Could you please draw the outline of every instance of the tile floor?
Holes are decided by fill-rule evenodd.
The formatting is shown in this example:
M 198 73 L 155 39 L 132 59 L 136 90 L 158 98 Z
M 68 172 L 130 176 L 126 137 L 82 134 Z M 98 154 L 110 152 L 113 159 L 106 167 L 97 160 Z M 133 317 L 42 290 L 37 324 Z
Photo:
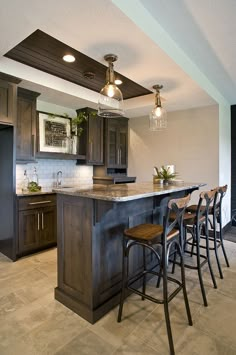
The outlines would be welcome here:
M 228 232 L 224 234 L 224 237 L 225 239 L 236 243 L 236 226 L 232 226 L 226 231 Z
M 117 307 L 110 312 L 93 326 L 68 309 L 54 299 L 54 288 L 57 284 L 56 277 L 56 248 L 45 252 L 21 259 L 14 263 L 0 254 L 0 355 L 49 355 L 53 354 L 62 355 L 111 355 L 115 354 L 126 355 L 140 354 L 151 355 L 164 355 L 169 353 L 162 305 L 157 305 L 147 301 L 142 301 L 136 295 L 129 297 L 124 306 L 122 323 L 116 323 Z M 191 328 L 187 324 L 182 296 L 180 293 L 170 304 L 170 313 L 176 353 L 182 355 L 231 355 L 236 354 L 236 243 L 225 241 L 231 267 L 226 268 L 221 255 L 224 275 L 224 280 L 219 279 L 215 263 L 214 268 L 217 277 L 218 289 L 213 289 L 207 268 L 203 271 L 209 305 L 207 309 L 203 306 L 196 272 L 187 270 L 187 283 L 190 303 L 194 324 Z M 149 290 L 152 292 L 157 290 L 154 286 L 154 282 L 150 282 Z

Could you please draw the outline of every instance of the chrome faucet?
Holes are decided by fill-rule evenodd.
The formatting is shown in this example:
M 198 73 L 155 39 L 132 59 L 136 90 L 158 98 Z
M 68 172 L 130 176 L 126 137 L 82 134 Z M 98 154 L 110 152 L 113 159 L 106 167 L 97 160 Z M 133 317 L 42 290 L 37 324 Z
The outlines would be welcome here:
M 58 187 L 62 186 L 62 171 L 58 171 L 57 174 L 57 179 L 56 186 Z

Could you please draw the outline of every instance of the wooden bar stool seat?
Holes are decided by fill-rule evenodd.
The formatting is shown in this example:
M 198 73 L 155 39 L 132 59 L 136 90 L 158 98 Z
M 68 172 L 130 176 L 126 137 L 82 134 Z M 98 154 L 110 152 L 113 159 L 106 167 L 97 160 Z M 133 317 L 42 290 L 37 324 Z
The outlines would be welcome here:
M 147 224 L 141 224 L 125 230 L 123 240 L 123 253 L 122 276 L 122 286 L 118 317 L 118 322 L 122 321 L 121 320 L 126 289 L 141 296 L 142 300 L 147 299 L 153 302 L 164 305 L 164 309 L 166 324 L 169 346 L 171 355 L 175 354 L 171 328 L 168 304 L 182 289 L 184 298 L 186 311 L 189 325 L 192 325 L 192 320 L 188 300 L 185 282 L 185 276 L 183 254 L 183 215 L 191 196 L 189 195 L 183 198 L 170 200 L 167 207 L 167 211 L 163 225 Z M 181 274 L 181 280 L 176 279 L 167 275 L 169 252 L 172 245 L 174 244 L 180 258 Z M 136 275 L 129 275 L 129 259 L 130 251 L 134 246 L 142 248 L 143 256 L 143 270 Z M 149 273 L 152 276 L 156 276 L 158 281 L 162 277 L 163 283 L 163 291 L 162 298 L 157 298 L 151 295 L 146 292 L 146 278 Z M 148 265 L 146 258 L 146 251 L 148 251 L 156 258 L 157 263 L 150 262 Z M 176 284 L 174 291 L 168 293 L 168 282 L 172 282 Z M 172 210 L 175 214 L 176 218 L 170 221 L 170 213 Z M 154 271 L 158 264 L 161 270 Z M 136 285 L 139 280 L 141 284 Z M 141 285 L 142 290 L 139 289 L 139 285 Z
M 192 213 L 196 213 L 197 211 L 198 205 L 191 205 L 187 207 L 186 210 L 187 212 Z M 209 209 L 208 214 L 213 214 L 213 206 L 209 206 Z M 201 210 L 204 211 L 205 207 L 206 206 L 201 206 Z
M 124 230 L 124 234 L 125 236 L 131 238 L 129 239 L 145 242 L 147 242 L 147 244 L 160 243 L 163 232 L 163 226 L 159 225 L 151 224 L 141 224 L 132 228 Z M 169 240 L 179 234 L 179 230 L 173 229 L 167 236 L 167 240 Z
M 185 212 L 183 216 L 183 224 L 184 226 L 188 225 L 192 225 L 196 223 L 196 213 L 193 213 Z M 173 220 L 174 220 L 176 216 L 175 217 L 175 213 L 171 212 L 173 213 L 170 213 L 170 219 Z M 202 220 L 204 220 L 204 217 L 201 217 Z

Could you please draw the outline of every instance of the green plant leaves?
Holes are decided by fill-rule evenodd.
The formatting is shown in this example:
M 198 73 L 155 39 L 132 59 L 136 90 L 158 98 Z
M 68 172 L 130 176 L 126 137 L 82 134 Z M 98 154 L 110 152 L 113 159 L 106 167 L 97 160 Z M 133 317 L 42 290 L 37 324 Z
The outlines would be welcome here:
M 175 178 L 177 175 L 177 173 L 170 173 L 169 168 L 165 168 L 163 165 L 159 171 L 157 167 L 154 167 L 154 168 L 156 172 L 157 177 L 160 179 L 167 180 Z

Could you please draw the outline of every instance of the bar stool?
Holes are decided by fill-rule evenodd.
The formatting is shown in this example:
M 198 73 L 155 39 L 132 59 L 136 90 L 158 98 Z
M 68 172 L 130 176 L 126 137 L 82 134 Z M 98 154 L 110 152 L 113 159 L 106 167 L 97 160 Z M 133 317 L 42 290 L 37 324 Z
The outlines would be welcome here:
M 222 201 L 227 191 L 227 185 L 225 185 L 216 188 L 217 193 L 215 194 L 214 203 L 211 207 L 208 212 L 209 216 L 212 216 L 212 222 L 209 218 L 208 222 L 210 225 L 213 232 L 213 236 L 208 236 L 208 239 L 213 242 L 213 246 L 208 247 L 210 250 L 214 250 L 218 268 L 219 272 L 220 278 L 223 279 L 223 274 L 219 258 L 218 252 L 218 248 L 222 247 L 222 250 L 227 267 L 230 267 L 229 263 L 225 249 L 224 245 L 224 241 L 222 229 Z M 185 209 L 191 213 L 195 212 L 197 208 L 197 205 L 192 205 Z M 202 235 L 201 234 L 201 238 L 206 238 L 206 236 Z M 219 229 L 219 231 L 217 231 L 217 226 Z
M 210 259 L 209 237 L 208 224 L 209 214 L 209 210 L 211 210 L 217 190 L 207 191 L 200 193 L 199 200 L 197 207 L 195 210 L 196 213 L 192 213 L 193 209 L 191 211 L 184 214 L 183 221 L 185 236 L 185 245 L 184 252 L 192 257 L 192 256 L 196 256 L 196 265 L 189 264 L 185 262 L 185 267 L 191 269 L 197 270 L 204 306 L 208 306 L 202 275 L 202 267 L 207 263 L 209 268 L 214 288 L 217 288 L 217 286 Z M 205 238 L 205 246 L 200 245 L 202 230 L 204 230 Z M 174 254 L 172 273 L 174 273 L 175 268 L 176 260 L 176 253 Z M 200 250 L 203 246 L 206 251 L 206 255 L 201 254 Z M 191 246 L 191 250 L 186 249 L 189 244 Z M 190 237 L 187 236 L 189 231 Z M 185 211 L 189 211 L 188 207 Z M 173 214 L 170 218 L 174 218 Z M 194 248 L 196 248 L 196 252 L 194 252 Z
M 166 214 L 163 225 L 147 224 L 141 224 L 124 231 L 123 246 L 123 261 L 122 286 L 118 317 L 117 322 L 121 321 L 123 307 L 125 295 L 125 290 L 129 290 L 139 295 L 144 299 L 147 299 L 153 302 L 164 305 L 164 309 L 169 345 L 171 355 L 175 354 L 171 328 L 168 304 L 182 289 L 183 293 L 188 321 L 189 325 L 192 325 L 192 320 L 188 300 L 185 282 L 185 276 L 183 254 L 183 215 L 190 198 L 190 194 L 186 197 L 177 199 L 171 199 L 168 204 Z M 161 275 L 163 279 L 163 298 L 159 299 L 155 298 L 150 295 L 146 294 L 146 277 L 148 273 L 159 277 L 160 272 L 154 271 L 154 267 L 147 268 L 145 253 L 148 249 L 156 258 L 161 268 Z M 129 277 L 129 255 L 130 251 L 133 246 L 140 246 L 143 250 L 143 271 L 137 275 Z M 168 259 L 170 248 L 174 245 L 180 257 L 181 275 L 181 281 L 167 275 Z M 168 281 L 174 282 L 177 286 L 173 292 L 168 295 Z M 142 292 L 132 286 L 134 283 L 142 278 Z M 174 211 L 176 218 L 170 222 L 170 211 Z M 157 246 L 161 247 L 161 256 L 157 251 Z

